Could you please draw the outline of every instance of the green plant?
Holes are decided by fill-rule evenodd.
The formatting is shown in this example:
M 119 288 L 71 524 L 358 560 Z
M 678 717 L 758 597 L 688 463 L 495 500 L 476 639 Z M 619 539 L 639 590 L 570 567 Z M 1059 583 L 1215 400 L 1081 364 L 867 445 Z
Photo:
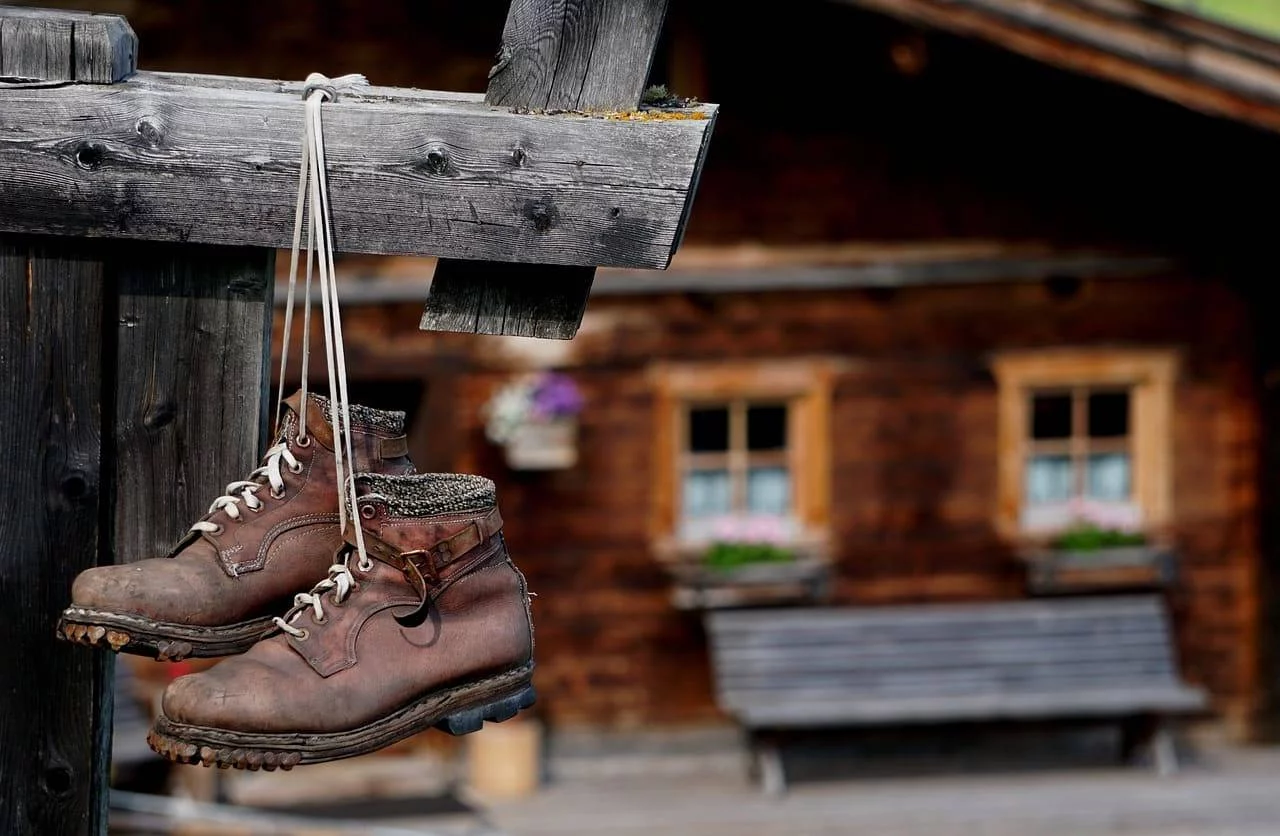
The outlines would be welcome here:
M 1052 547 L 1056 549 L 1075 551 L 1095 551 L 1101 549 L 1142 545 L 1148 541 L 1146 537 L 1141 531 L 1127 531 L 1111 528 L 1104 528 L 1091 524 L 1084 524 L 1059 533 L 1051 542 Z
M 770 543 L 754 542 L 717 542 L 710 546 L 704 556 L 704 565 L 713 570 L 727 571 L 744 566 L 765 563 L 783 563 L 795 561 L 795 554 L 790 550 Z
M 698 105 L 697 99 L 690 97 L 680 97 L 671 92 L 665 84 L 659 84 L 648 87 L 643 93 L 641 99 L 641 104 L 648 107 L 667 108 L 686 108 Z

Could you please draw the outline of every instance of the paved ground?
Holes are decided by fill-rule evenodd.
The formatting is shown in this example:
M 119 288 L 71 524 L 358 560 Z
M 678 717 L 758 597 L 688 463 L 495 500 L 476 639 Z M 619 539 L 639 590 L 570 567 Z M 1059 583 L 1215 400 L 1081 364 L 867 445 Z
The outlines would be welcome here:
M 340 800 L 308 821 L 247 822 L 227 819 L 198 828 L 188 824 L 183 834 L 215 836 L 275 834 L 282 836 L 336 836 L 356 833 L 400 836 L 750 836 L 1072 836 L 1280 836 L 1280 749 L 1214 749 L 1173 777 L 1163 779 L 1143 769 L 1096 766 L 1032 771 L 1015 769 L 966 774 L 963 769 L 944 770 L 939 774 L 796 782 L 785 799 L 764 798 L 744 780 L 736 753 L 633 753 L 623 757 L 578 755 L 553 761 L 561 777 L 527 800 L 485 804 L 475 799 L 449 800 L 446 777 L 395 765 L 392 760 L 362 759 L 366 774 L 354 784 L 350 773 L 294 770 L 289 781 L 264 779 L 260 792 L 280 803 L 304 789 L 323 795 L 341 790 L 361 795 L 397 796 L 409 791 L 412 778 L 423 782 L 410 796 L 441 799 L 435 815 L 354 820 Z M 112 829 L 121 834 L 168 832 L 123 827 Z
M 670 775 L 666 777 L 581 779 L 548 788 L 530 800 L 490 807 L 486 818 L 498 831 L 513 836 L 653 836 L 658 833 L 691 836 L 826 836 L 863 833 L 872 836 L 1093 836 L 1103 834 L 1134 836 L 1280 836 L 1280 750 L 1222 753 L 1169 779 L 1133 769 L 1091 769 L 1029 774 L 990 774 L 804 783 L 780 800 L 763 798 L 740 781 L 724 775 Z

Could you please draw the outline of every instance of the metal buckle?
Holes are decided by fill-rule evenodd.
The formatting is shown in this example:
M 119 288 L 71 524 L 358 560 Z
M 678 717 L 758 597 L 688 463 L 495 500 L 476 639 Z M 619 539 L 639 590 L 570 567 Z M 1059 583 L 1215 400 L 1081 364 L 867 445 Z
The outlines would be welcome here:
M 430 550 L 419 549 L 399 554 L 401 558 L 405 562 L 406 568 L 411 564 L 423 579 L 432 583 L 438 583 L 440 579 L 435 561 L 432 558 Z M 412 559 L 416 557 L 421 557 L 426 569 Z

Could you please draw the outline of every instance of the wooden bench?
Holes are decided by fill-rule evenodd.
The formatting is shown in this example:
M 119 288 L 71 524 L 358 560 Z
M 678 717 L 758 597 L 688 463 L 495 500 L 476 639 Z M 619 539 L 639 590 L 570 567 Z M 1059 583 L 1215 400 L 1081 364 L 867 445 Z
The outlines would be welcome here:
M 1183 684 L 1178 677 L 1167 612 L 1158 595 L 1140 595 L 949 605 L 920 605 L 865 608 L 774 608 L 710 612 L 706 618 L 719 704 L 749 731 L 758 774 L 766 791 L 778 793 L 785 789 L 785 773 L 771 732 L 808 728 L 977 721 L 1112 718 L 1122 723 L 1125 758 L 1145 748 L 1162 775 L 1177 769 L 1174 749 L 1164 721 L 1169 715 L 1201 711 L 1208 703 L 1204 691 Z

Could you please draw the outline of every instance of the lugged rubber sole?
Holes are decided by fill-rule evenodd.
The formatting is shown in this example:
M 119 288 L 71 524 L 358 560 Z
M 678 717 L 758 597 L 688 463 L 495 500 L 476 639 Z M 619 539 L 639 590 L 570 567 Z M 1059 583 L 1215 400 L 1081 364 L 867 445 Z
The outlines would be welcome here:
M 272 618 L 265 617 L 223 627 L 197 627 L 150 620 L 138 616 L 71 606 L 64 611 L 57 626 L 57 635 L 62 639 L 91 646 L 105 646 L 114 651 L 146 656 L 162 661 L 178 661 L 188 658 L 212 658 L 243 653 L 273 629 Z
M 160 713 L 146 739 L 153 750 L 170 760 L 183 763 L 252 770 L 290 769 L 297 764 L 317 763 L 364 755 L 434 727 L 457 737 L 480 730 L 485 722 L 504 722 L 536 703 L 536 693 L 531 683 L 532 664 L 492 677 L 427 694 L 386 717 L 349 731 L 326 733 L 260 733 L 240 732 L 176 723 Z

